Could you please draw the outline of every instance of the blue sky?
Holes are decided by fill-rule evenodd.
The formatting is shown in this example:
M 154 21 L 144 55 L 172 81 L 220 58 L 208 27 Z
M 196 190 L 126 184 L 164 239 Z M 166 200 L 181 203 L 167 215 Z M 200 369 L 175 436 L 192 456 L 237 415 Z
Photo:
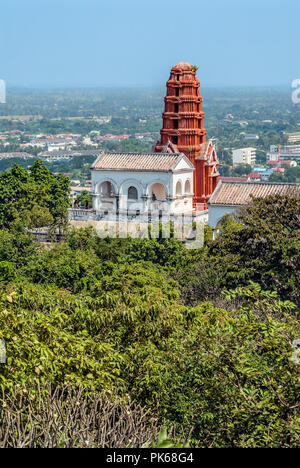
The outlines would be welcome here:
M 0 0 L 0 78 L 5 79 L 8 86 L 94 87 L 111 86 L 163 86 L 168 78 L 170 67 L 180 61 L 188 61 L 199 66 L 198 75 L 203 86 L 290 86 L 292 80 L 300 77 L 300 37 L 299 30 L 300 0 L 98 0 Z

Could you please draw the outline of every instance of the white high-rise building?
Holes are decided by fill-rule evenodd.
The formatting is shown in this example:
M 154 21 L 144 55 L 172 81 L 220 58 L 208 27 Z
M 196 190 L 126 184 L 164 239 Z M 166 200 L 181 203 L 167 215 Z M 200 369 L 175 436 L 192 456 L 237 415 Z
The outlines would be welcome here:
M 250 148 L 245 148 L 237 149 L 233 150 L 233 165 L 235 166 L 241 164 L 248 164 L 252 166 L 255 165 L 256 161 L 256 148 L 248 147 Z
M 267 153 L 267 160 L 270 161 L 277 161 L 284 160 L 282 161 L 290 160 L 295 161 L 299 163 L 300 159 L 300 145 L 289 145 L 285 146 L 277 145 L 271 145 L 270 148 L 270 152 Z

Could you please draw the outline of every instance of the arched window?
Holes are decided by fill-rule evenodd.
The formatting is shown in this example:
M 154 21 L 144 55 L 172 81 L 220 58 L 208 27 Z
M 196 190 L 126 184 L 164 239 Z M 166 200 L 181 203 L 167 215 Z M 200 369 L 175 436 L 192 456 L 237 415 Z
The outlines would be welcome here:
M 178 181 L 176 185 L 176 195 L 180 196 L 181 194 L 182 196 L 182 185 L 180 181 Z
M 137 200 L 138 198 L 138 192 L 136 188 L 137 187 L 131 186 L 130 186 L 128 190 L 128 199 L 131 200 Z
M 191 186 L 189 178 L 185 183 L 185 192 L 186 194 L 190 194 L 191 192 Z
M 100 194 L 104 197 L 110 197 L 114 196 L 115 192 L 114 187 L 110 181 L 104 181 L 100 186 Z

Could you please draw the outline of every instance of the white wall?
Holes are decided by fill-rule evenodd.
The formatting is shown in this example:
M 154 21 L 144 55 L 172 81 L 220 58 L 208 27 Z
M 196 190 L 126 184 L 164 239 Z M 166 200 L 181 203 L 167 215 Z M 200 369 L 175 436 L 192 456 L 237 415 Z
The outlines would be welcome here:
M 134 209 L 146 210 L 152 202 L 152 197 L 151 186 L 156 183 L 162 184 L 166 190 L 167 199 L 169 199 L 169 206 L 168 211 L 177 212 L 192 211 L 193 179 L 193 169 L 189 171 L 178 170 L 178 172 L 162 172 L 138 171 L 92 170 L 92 182 L 93 206 L 94 210 L 109 209 L 109 203 L 112 209 L 116 209 L 116 198 L 106 199 L 100 196 L 100 186 L 102 182 L 109 181 L 113 184 L 116 194 L 120 195 L 119 202 L 119 210 L 127 210 L 127 197 L 129 186 L 135 186 L 138 192 L 138 201 L 139 207 L 134 207 Z M 184 190 L 187 179 L 190 181 L 191 192 L 190 196 L 185 196 Z M 182 195 L 176 197 L 176 185 L 179 180 L 182 185 Z M 132 206 L 133 201 L 129 200 L 129 202 Z
M 208 222 L 209 226 L 213 229 L 213 238 L 217 237 L 216 236 L 216 230 L 217 226 L 223 217 L 226 215 L 234 213 L 238 208 L 238 206 L 215 205 L 209 205 L 208 218 Z

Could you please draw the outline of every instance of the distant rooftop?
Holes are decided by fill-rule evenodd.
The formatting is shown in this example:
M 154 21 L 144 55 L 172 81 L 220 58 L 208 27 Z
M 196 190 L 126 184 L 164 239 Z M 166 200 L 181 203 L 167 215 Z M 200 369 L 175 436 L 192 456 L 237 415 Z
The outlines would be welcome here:
M 33 158 L 34 156 L 28 153 L 24 152 L 3 152 L 5 153 L 0 153 L 0 159 L 19 158 Z
M 268 166 L 269 165 L 286 164 L 290 165 L 294 163 L 294 161 L 290 160 L 269 160 L 271 161 L 267 161 Z
M 60 157 L 68 157 L 83 156 L 87 156 L 91 155 L 92 156 L 96 156 L 100 154 L 102 150 L 73 150 L 65 151 L 61 150 L 63 151 L 49 151 L 51 152 L 46 151 L 39 154 L 38 157 L 49 157 L 54 158 L 55 156 Z
M 82 192 L 84 191 L 91 192 L 91 187 L 87 186 L 71 186 L 70 188 L 72 193 L 77 192 Z
M 247 181 L 247 177 L 242 177 L 226 176 L 220 176 L 219 179 L 220 181 L 227 182 L 245 182 Z

